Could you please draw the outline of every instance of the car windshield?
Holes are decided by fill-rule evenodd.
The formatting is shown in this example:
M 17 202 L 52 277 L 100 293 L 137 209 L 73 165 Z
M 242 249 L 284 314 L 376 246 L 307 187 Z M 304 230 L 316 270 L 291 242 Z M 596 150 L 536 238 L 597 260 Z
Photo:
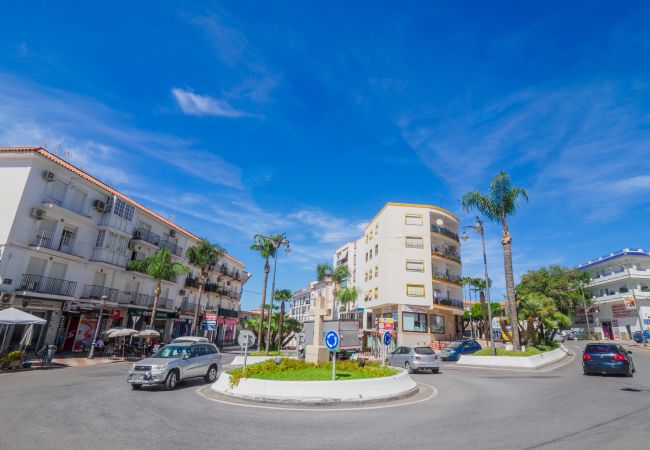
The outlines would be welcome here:
M 446 347 L 451 348 L 456 348 L 461 346 L 462 344 L 462 342 L 458 341 L 454 341 L 456 342 L 452 342 Z
M 414 349 L 415 353 L 419 355 L 430 355 L 435 354 L 433 350 L 431 348 L 427 347 L 417 347 L 415 348 Z
M 180 358 L 184 354 L 190 354 L 191 347 L 187 346 L 166 346 L 161 349 L 152 356 L 152 358 Z
M 610 353 L 617 353 L 617 348 L 613 345 L 588 345 L 585 350 L 585 353 L 603 354 Z

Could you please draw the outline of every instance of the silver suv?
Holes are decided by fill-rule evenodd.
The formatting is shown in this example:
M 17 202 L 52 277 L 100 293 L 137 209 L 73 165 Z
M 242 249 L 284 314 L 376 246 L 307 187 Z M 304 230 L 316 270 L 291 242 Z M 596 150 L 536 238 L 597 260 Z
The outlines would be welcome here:
M 174 389 L 178 382 L 185 379 L 197 377 L 203 377 L 208 384 L 217 380 L 218 369 L 221 362 L 221 356 L 217 348 L 214 344 L 200 342 L 202 343 L 187 343 L 171 344 L 164 347 L 150 357 L 133 364 L 129 371 L 127 381 L 134 390 L 139 390 L 144 385 L 163 384 L 168 391 Z

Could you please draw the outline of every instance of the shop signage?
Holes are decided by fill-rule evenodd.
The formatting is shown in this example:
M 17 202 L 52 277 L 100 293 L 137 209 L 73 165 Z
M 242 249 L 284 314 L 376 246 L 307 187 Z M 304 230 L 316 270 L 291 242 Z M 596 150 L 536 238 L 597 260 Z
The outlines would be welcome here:
M 628 309 L 636 309 L 636 307 L 635 302 L 633 297 L 627 297 L 624 302 L 625 304 L 625 308 Z
M 204 314 L 204 320 L 208 322 L 216 322 L 217 318 L 217 315 L 215 311 L 213 310 L 206 310 Z
M 204 330 L 209 330 L 211 331 L 216 330 L 216 324 L 213 322 L 209 322 L 204 320 L 204 321 L 201 322 L 201 329 Z
M 424 306 L 410 305 L 403 305 L 403 311 L 408 312 L 421 313 L 425 313 L 428 311 L 428 307 Z

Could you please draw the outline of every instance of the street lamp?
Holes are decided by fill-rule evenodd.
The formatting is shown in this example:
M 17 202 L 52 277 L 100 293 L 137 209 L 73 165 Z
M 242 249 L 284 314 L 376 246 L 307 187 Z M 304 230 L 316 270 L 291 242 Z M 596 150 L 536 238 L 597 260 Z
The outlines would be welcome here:
M 588 315 L 586 304 L 586 301 L 584 291 L 584 287 L 583 283 L 579 280 L 579 286 L 581 290 L 581 293 L 583 302 L 583 306 L 586 322 L 588 333 L 589 338 L 591 338 L 591 333 Z
M 488 310 L 488 328 L 491 351 L 492 355 L 496 357 L 496 350 L 493 336 L 492 323 L 492 316 L 490 294 L 490 284 L 488 275 L 485 240 L 483 223 L 477 215 L 476 220 L 476 224 L 472 226 L 466 226 L 462 228 L 471 228 L 477 231 L 481 236 L 482 240 L 482 244 L 484 268 L 484 272 L 486 287 L 486 295 Z M 462 236 L 463 241 L 466 241 L 470 238 L 464 230 Z M 511 325 L 515 326 L 516 324 Z
M 287 254 L 291 251 L 289 242 L 286 238 L 284 233 L 280 235 L 281 239 L 274 240 L 269 237 L 262 235 L 257 235 L 260 237 L 269 241 L 272 245 L 274 249 L 274 264 L 272 282 L 272 288 L 270 301 L 270 305 L 268 317 L 269 321 L 268 325 L 265 349 L 265 353 L 268 354 L 269 350 L 270 342 L 271 328 L 273 304 L 274 298 L 277 263 L 278 253 L 278 249 L 283 246 Z
M 94 359 L 94 354 L 97 341 L 101 324 L 103 309 L 106 305 L 108 298 L 106 295 L 102 295 L 100 299 L 100 310 L 97 324 L 93 340 L 87 359 Z

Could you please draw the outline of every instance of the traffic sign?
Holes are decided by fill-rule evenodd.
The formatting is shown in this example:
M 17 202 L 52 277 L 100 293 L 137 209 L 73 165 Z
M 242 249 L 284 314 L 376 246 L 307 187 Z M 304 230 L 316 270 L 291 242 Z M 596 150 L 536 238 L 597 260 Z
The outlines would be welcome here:
M 255 335 L 252 331 L 248 330 L 242 330 L 239 334 L 238 338 L 238 342 L 241 347 L 250 347 L 254 344 L 256 339 Z
M 389 332 L 385 332 L 383 335 L 383 341 L 386 346 L 390 345 L 391 341 L 391 333 Z
M 332 331 L 327 332 L 324 338 L 324 343 L 327 348 L 331 351 L 335 351 L 339 346 L 340 339 L 338 334 L 336 331 L 330 330 Z

